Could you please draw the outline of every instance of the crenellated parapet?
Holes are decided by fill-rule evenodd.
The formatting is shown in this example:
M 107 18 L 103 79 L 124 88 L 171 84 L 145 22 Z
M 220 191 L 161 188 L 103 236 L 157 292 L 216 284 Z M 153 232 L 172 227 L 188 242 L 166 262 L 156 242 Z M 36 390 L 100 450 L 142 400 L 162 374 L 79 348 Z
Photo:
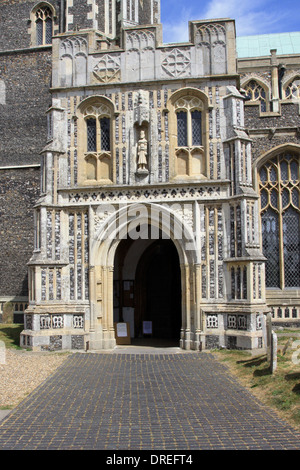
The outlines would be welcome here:
M 232 75 L 236 74 L 235 57 L 235 32 L 234 20 L 222 20 L 206 22 L 190 22 L 190 42 L 182 44 L 172 44 L 166 45 L 162 43 L 162 25 L 142 25 L 124 28 L 122 32 L 122 47 L 117 46 L 114 42 L 104 41 L 103 36 L 93 31 L 83 30 L 58 36 L 53 39 L 53 57 L 54 63 L 53 88 L 100 85 L 110 83 L 123 83 L 190 78 L 199 78 L 207 76 Z

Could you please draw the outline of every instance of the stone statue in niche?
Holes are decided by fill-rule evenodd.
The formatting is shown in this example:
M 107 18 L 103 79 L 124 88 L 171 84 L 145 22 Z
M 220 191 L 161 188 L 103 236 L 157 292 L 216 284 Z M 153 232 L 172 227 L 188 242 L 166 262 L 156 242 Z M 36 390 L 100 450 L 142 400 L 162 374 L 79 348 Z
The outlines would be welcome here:
M 142 129 L 140 132 L 140 139 L 138 140 L 137 153 L 138 158 L 137 163 L 137 169 L 138 173 L 148 173 L 148 170 L 147 165 L 148 167 L 147 158 L 147 141 L 145 135 L 145 133 Z

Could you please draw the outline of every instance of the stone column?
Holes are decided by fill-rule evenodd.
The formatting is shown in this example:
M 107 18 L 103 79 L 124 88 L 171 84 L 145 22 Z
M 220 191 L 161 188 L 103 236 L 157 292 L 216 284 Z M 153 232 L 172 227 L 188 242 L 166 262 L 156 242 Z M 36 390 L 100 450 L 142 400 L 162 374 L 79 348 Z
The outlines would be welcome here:
M 195 270 L 195 302 L 196 306 L 195 310 L 194 327 L 195 332 L 194 339 L 194 349 L 198 351 L 200 344 L 201 322 L 200 314 L 201 316 L 201 306 L 200 308 L 201 302 L 201 266 L 200 264 L 196 264 L 194 268 Z
M 107 304 L 106 308 L 107 312 L 107 331 L 108 335 L 107 342 L 104 343 L 104 347 L 106 347 L 110 349 L 115 347 L 116 344 L 114 327 L 113 318 L 113 278 L 114 270 L 113 266 L 107 267 Z
M 272 95 L 271 99 L 273 106 L 272 112 L 279 112 L 279 97 L 278 76 L 278 67 L 276 54 L 277 50 L 276 49 L 272 49 L 270 50 L 271 56 L 271 75 L 272 91 Z
M 190 275 L 191 273 L 189 265 L 182 265 L 181 271 L 182 275 L 182 291 L 183 299 L 182 297 L 183 318 L 183 322 L 182 326 L 183 330 L 183 337 L 181 341 L 181 347 L 188 350 L 191 349 L 192 337 L 191 339 L 192 334 L 191 329 L 191 319 L 190 296 Z
M 112 349 L 116 344 L 114 331 L 113 318 L 113 267 L 103 267 L 103 304 L 103 349 Z

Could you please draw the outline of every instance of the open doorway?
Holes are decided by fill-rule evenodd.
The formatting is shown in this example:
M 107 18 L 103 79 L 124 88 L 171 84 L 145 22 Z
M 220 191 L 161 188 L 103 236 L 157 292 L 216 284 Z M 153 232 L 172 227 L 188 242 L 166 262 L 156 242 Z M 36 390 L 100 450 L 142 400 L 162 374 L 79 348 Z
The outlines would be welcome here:
M 181 276 L 179 258 L 176 247 L 171 239 L 161 239 L 155 240 L 122 240 L 119 245 L 115 257 L 114 276 L 114 321 L 129 321 L 131 325 L 132 344 L 162 345 L 179 346 L 181 323 Z M 145 329 L 145 322 L 150 322 L 151 328 L 151 333 Z

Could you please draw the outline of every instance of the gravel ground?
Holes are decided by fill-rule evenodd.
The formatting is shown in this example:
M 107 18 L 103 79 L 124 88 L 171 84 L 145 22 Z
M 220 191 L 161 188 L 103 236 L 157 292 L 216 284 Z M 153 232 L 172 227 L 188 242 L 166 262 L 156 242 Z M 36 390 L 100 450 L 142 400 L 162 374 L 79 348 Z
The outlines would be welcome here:
M 13 408 L 38 386 L 64 362 L 67 357 L 67 353 L 31 352 L 29 351 L 6 349 L 5 354 L 5 364 L 0 364 L 0 409 L 9 408 Z

